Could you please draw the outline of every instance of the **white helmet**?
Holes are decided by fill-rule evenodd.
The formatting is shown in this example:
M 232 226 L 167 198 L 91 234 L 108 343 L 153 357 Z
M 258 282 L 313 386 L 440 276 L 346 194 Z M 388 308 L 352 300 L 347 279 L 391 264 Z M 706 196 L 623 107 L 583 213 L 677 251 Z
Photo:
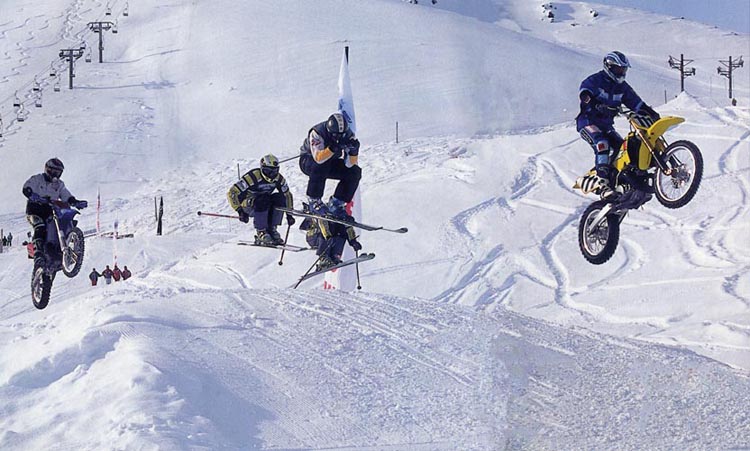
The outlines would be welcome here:
M 622 53 L 618 51 L 614 51 L 609 53 L 604 57 L 603 62 L 604 70 L 610 78 L 612 78 L 615 82 L 620 83 L 624 82 L 626 77 L 627 69 L 631 67 L 628 58 Z

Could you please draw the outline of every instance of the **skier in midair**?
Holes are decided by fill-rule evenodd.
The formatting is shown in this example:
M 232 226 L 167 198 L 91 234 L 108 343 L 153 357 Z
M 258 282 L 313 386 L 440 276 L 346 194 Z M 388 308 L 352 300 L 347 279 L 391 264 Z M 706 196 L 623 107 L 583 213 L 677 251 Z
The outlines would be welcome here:
M 88 206 L 87 201 L 76 199 L 68 190 L 60 178 L 64 169 L 63 163 L 57 158 L 52 158 L 46 162 L 44 172 L 30 177 L 25 183 L 22 190 L 23 195 L 28 199 L 26 209 L 27 220 L 33 228 L 33 243 L 35 248 L 34 259 L 35 266 L 44 266 L 46 262 L 45 246 L 47 231 L 47 219 L 52 216 L 52 208 L 49 204 L 50 201 L 63 201 L 76 208 L 82 209 Z
M 310 130 L 300 149 L 300 170 L 309 177 L 306 192 L 308 197 L 310 212 L 323 215 L 343 211 L 341 207 L 351 201 L 358 187 L 361 177 L 361 170 L 358 164 L 359 142 L 349 127 L 346 119 L 342 113 L 336 112 L 325 121 L 315 125 Z M 325 184 L 328 179 L 334 179 L 339 180 L 333 196 L 327 205 L 321 200 L 325 190 Z
M 306 218 L 301 224 L 300 229 L 306 231 L 306 240 L 310 246 L 317 249 L 316 253 L 319 259 L 315 270 L 319 271 L 334 266 L 342 262 L 341 257 L 343 253 L 344 245 L 348 242 L 351 247 L 356 251 L 360 251 L 362 246 L 357 239 L 356 232 L 353 227 L 321 219 Z M 348 215 L 343 206 L 341 211 L 332 211 L 330 214 L 345 221 L 355 221 L 352 217 Z M 306 211 L 310 211 L 306 203 L 302 208 Z
M 595 168 L 601 187 L 610 192 L 615 171 L 611 164 L 612 157 L 622 145 L 623 139 L 614 127 L 614 118 L 622 104 L 641 115 L 651 117 L 652 120 L 659 120 L 659 114 L 643 101 L 625 80 L 627 71 L 631 66 L 627 57 L 619 51 L 612 51 L 603 58 L 603 70 L 589 76 L 582 82 L 579 90 L 580 112 L 576 118 L 577 130 L 585 141 L 593 148 L 595 155 Z
M 253 217 L 253 224 L 256 230 L 255 242 L 260 245 L 269 246 L 284 244 L 284 240 L 276 229 L 282 223 L 282 212 L 275 208 L 280 207 L 293 208 L 293 196 L 284 178 L 279 171 L 279 161 L 272 153 L 261 158 L 259 167 L 252 169 L 243 175 L 240 180 L 229 189 L 227 195 L 230 206 L 239 213 L 239 218 L 243 223 L 248 223 L 251 216 Z M 291 214 L 286 215 L 287 222 L 291 227 L 296 221 Z

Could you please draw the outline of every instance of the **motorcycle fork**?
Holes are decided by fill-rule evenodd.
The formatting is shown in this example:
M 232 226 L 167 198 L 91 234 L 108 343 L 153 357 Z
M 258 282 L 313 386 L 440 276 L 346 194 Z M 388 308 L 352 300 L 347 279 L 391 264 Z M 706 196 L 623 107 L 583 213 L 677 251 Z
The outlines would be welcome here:
M 590 230 L 596 229 L 614 209 L 614 203 L 608 203 L 603 207 L 594 219 L 588 226 Z M 618 222 L 622 223 L 627 212 L 626 211 L 622 212 L 615 212 L 618 216 Z
M 56 213 L 53 211 L 53 217 L 58 238 L 60 249 L 64 260 L 67 256 L 68 252 L 67 246 L 65 246 L 64 241 L 59 223 L 59 220 Z
M 661 156 L 662 151 L 659 151 L 653 146 L 651 144 L 643 129 L 637 127 L 633 127 L 635 132 L 642 142 L 648 149 L 652 156 L 652 158 L 656 163 L 657 166 L 667 175 L 671 175 L 671 169 L 662 161 Z M 665 149 L 668 145 L 666 141 L 663 136 L 658 138 L 657 142 L 662 145 L 660 146 Z

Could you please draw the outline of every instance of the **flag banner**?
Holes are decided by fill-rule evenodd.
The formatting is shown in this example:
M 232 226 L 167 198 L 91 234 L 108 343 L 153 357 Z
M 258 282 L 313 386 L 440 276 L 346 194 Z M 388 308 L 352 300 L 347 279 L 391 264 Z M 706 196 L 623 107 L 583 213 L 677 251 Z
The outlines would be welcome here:
M 349 127 L 356 135 L 356 119 L 351 84 L 348 67 L 348 53 L 345 48 L 341 63 L 338 84 L 338 111 L 340 111 L 347 121 Z M 333 271 L 326 273 L 326 277 L 323 285 L 325 289 L 337 289 L 345 291 L 352 291 L 357 287 L 356 272 L 356 267 L 352 265 Z M 347 212 L 357 221 L 361 221 L 362 217 L 361 212 L 360 190 L 358 187 L 351 202 L 347 203 Z M 346 245 L 345 246 L 342 256 L 343 261 L 349 260 L 355 257 L 355 253 L 350 246 Z M 351 166 L 347 155 L 347 166 Z

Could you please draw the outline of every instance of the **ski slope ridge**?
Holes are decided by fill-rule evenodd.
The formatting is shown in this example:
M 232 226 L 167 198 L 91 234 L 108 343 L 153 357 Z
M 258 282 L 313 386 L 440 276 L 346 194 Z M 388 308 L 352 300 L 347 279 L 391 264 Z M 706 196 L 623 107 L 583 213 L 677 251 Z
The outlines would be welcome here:
M 632 450 L 647 443 L 660 450 L 682 443 L 702 447 L 726 447 L 741 444 L 749 431 L 743 399 L 747 399 L 750 381 L 727 368 L 688 352 L 562 328 L 505 311 L 483 314 L 472 309 L 420 299 L 362 293 L 352 294 L 269 289 L 247 290 L 238 279 L 234 288 L 206 288 L 212 283 L 231 287 L 233 275 L 214 270 L 212 281 L 169 276 L 182 262 L 133 284 L 108 287 L 94 295 L 80 284 L 47 317 L 25 322 L 26 312 L 3 324 L 4 343 L 0 391 L 4 407 L 0 440 L 3 449 L 53 448 L 60 443 L 81 449 L 159 447 L 171 449 L 203 448 L 322 449 L 493 449 L 522 446 L 575 448 L 596 445 Z M 8 362 L 8 347 L 13 347 L 13 362 Z

